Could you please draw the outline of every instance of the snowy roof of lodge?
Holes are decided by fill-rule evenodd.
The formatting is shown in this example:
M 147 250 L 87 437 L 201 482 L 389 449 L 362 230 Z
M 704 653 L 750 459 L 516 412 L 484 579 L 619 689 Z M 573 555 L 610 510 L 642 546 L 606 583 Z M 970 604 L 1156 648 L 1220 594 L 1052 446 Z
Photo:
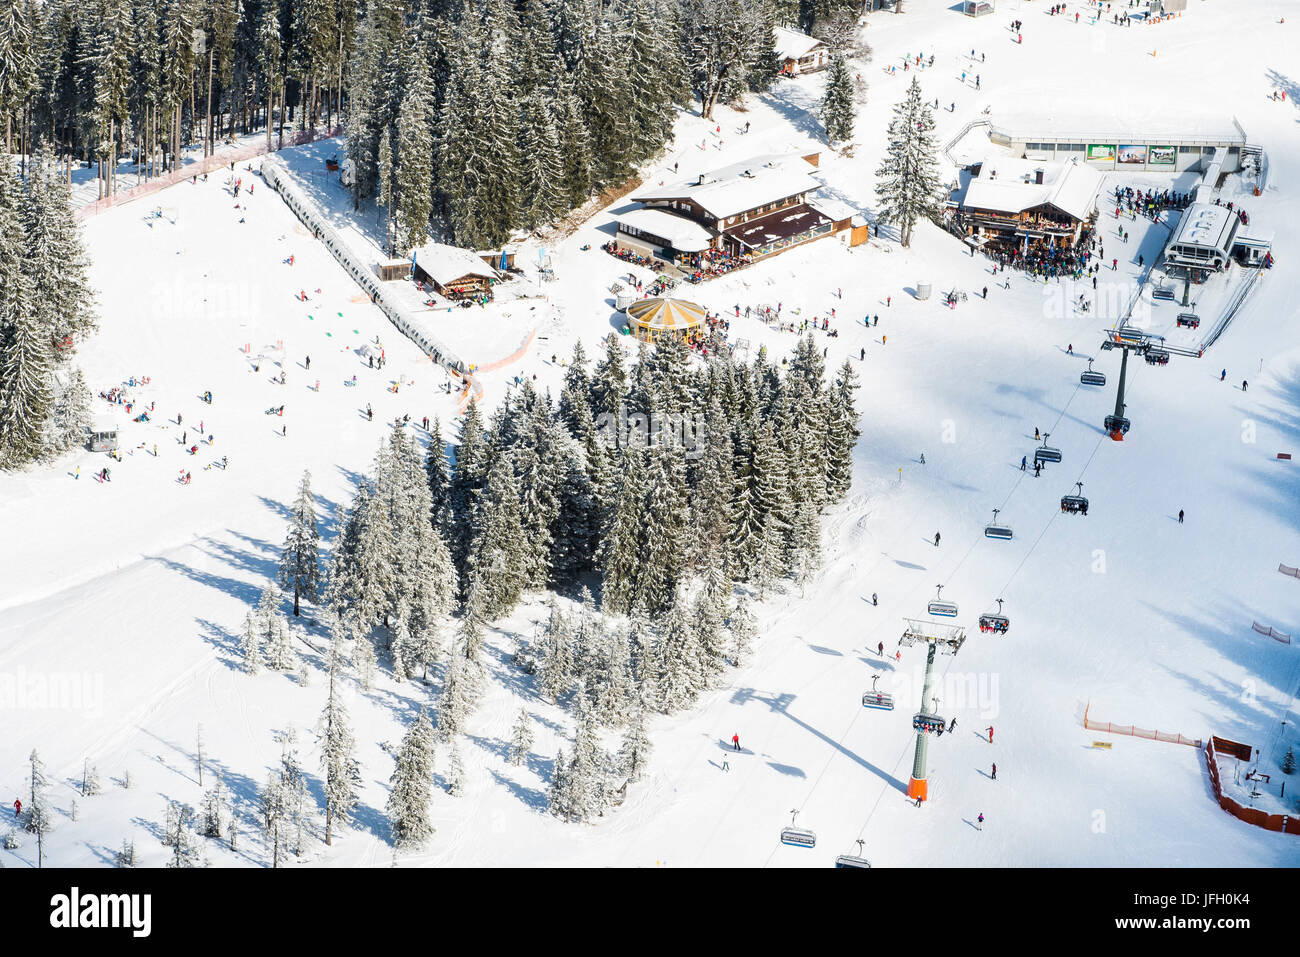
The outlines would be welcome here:
M 713 235 L 708 229 L 691 219 L 657 208 L 638 207 L 618 216 L 618 223 L 640 230 L 667 241 L 675 249 L 682 252 L 698 252 L 709 248 Z
M 1001 156 L 984 161 L 978 176 L 970 178 L 961 201 L 962 208 L 981 209 L 1015 214 L 1048 203 L 1078 220 L 1087 219 L 1103 179 L 1098 171 L 1076 159 L 1065 162 L 1036 161 Z M 1045 181 L 1041 184 L 1035 182 L 1036 171 L 1042 169 Z
M 469 250 L 440 243 L 430 243 L 416 249 L 412 255 L 412 262 L 436 283 L 442 285 L 472 275 L 491 279 L 495 277 L 495 272 L 475 253 Z
M 647 202 L 687 199 L 693 200 L 710 215 L 717 218 L 733 216 L 767 204 L 821 188 L 822 183 L 811 174 L 812 165 L 798 155 L 765 155 L 757 157 L 631 197 L 634 201 Z
M 102 415 L 95 415 L 92 420 L 91 432 L 96 433 L 106 433 L 118 431 L 118 424 L 114 417 Z
M 819 47 L 824 45 L 822 41 L 801 32 L 781 27 L 774 28 L 775 40 L 774 46 L 778 55 L 782 60 L 791 59 L 797 60 L 807 55 Z
M 1143 109 L 1139 102 L 1126 102 L 1123 113 L 1081 112 L 1072 107 L 1067 112 L 1046 104 L 1039 110 L 998 111 L 992 118 L 991 129 L 1013 141 L 1025 142 L 1075 140 L 1103 144 L 1163 145 L 1191 142 L 1244 143 L 1246 136 L 1233 117 L 1224 115 L 1185 114 L 1171 113 L 1163 100 L 1158 108 Z
M 1222 206 L 1211 203 L 1194 203 L 1182 212 L 1177 230 L 1170 244 L 1198 246 L 1225 250 L 1234 219 L 1235 213 Z
M 837 222 L 848 220 L 860 215 L 857 210 L 845 202 L 831 197 L 818 196 L 809 198 L 808 205 L 828 218 Z

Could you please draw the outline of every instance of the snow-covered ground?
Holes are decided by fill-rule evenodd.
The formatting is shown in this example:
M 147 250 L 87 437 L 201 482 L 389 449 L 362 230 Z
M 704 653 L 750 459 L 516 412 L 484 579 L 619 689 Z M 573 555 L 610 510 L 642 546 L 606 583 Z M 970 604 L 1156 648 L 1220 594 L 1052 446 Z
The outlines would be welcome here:
M 1127 440 L 1105 438 L 1119 356 L 1097 350 L 1109 320 L 1069 309 L 1078 292 L 1011 273 L 1007 290 L 951 236 L 926 226 L 906 251 L 882 238 L 856 250 L 821 241 L 688 291 L 712 310 L 781 302 L 785 315 L 830 317 L 839 336 L 821 338 L 832 366 L 865 350 L 853 492 L 826 519 L 826 566 L 810 586 L 769 597 L 754 658 L 686 714 L 653 719 L 650 774 L 597 826 L 566 825 L 543 813 L 552 757 L 572 736 L 572 718 L 542 701 L 508 660 L 516 633 L 531 637 L 544 609 L 532 600 L 491 635 L 490 688 L 468 725 L 465 795 L 434 797 L 435 836 L 424 852 L 398 860 L 421 864 L 826 866 L 861 838 L 874 865 L 1285 865 L 1300 861 L 1297 839 L 1249 827 L 1218 809 L 1196 749 L 1084 730 L 1081 716 L 1204 738 L 1212 733 L 1257 746 L 1275 789 L 1300 662 L 1297 649 L 1251 632 L 1252 619 L 1295 633 L 1300 584 L 1275 569 L 1300 563 L 1300 481 L 1276 452 L 1300 452 L 1300 349 L 1293 331 L 1300 206 L 1291 177 L 1300 162 L 1294 23 L 1278 24 L 1289 4 L 1196 5 L 1174 22 L 1125 29 L 1046 16 L 1047 4 L 1011 2 L 983 20 L 966 20 L 943 2 L 913 0 L 904 16 L 873 15 L 864 35 L 874 49 L 853 157 L 822 153 L 821 173 L 836 196 L 870 213 L 885 124 L 910 75 L 883 72 L 911 51 L 937 57 L 920 78 L 925 94 L 957 107 L 938 116 L 941 143 L 989 106 L 1123 104 L 1186 89 L 1189 109 L 1234 115 L 1271 158 L 1266 195 L 1245 200 L 1254 232 L 1273 231 L 1276 265 L 1205 358 L 1129 366 Z M 152 423 L 123 423 L 123 462 L 84 452 L 46 469 L 0 476 L 0 675 L 8 680 L 0 740 L 0 798 L 25 796 L 25 759 L 34 746 L 48 763 L 59 818 L 46 846 L 47 862 L 101 864 L 131 835 L 144 864 L 161 864 L 167 852 L 157 840 L 166 799 L 199 805 L 194 734 L 239 801 L 246 830 L 235 852 L 209 844 L 211 863 L 264 865 L 267 856 L 253 833 L 255 793 L 281 752 L 274 733 L 296 726 L 317 798 L 321 789 L 309 732 L 325 702 L 321 655 L 303 644 L 313 681 L 237 669 L 239 623 L 274 570 L 296 481 L 309 467 L 329 537 L 394 417 L 455 416 L 444 373 L 399 335 L 267 188 L 236 200 L 218 175 L 167 192 L 179 222 L 146 220 L 146 206 L 121 206 L 86 222 L 103 332 L 78 352 L 94 392 L 147 375 L 132 397 L 157 407 Z M 499 403 L 514 374 L 532 374 L 555 394 L 574 339 L 593 353 L 618 322 L 607 287 L 630 268 L 599 251 L 620 201 L 549 250 L 559 280 L 546 290 L 558 314 L 518 365 L 484 375 L 486 405 Z M 684 115 L 674 151 L 647 173 L 652 180 L 815 143 L 821 76 L 786 82 L 712 123 Z M 387 864 L 387 753 L 433 688 L 382 678 L 369 695 L 347 686 L 365 784 L 356 829 L 304 858 L 330 864 Z M 938 707 L 958 728 L 929 743 L 930 801 L 918 809 L 905 800 L 923 655 L 881 660 L 941 582 L 970 633 L 959 655 L 938 660 Z M 1112 283 L 1131 283 L 1168 234 L 1138 221 Z M 533 757 L 519 769 L 505 763 L 505 739 L 521 705 L 538 718 Z M 1207 84 L 1204 53 L 1230 35 L 1247 37 L 1248 55 Z M 730 334 L 784 356 L 796 338 L 740 316 Z M 1018 469 L 1038 427 L 1065 456 L 1039 478 Z M 819 838 L 811 852 L 777 843 L 793 807 Z M 859 701 L 874 675 L 901 698 L 895 712 L 864 711 Z M 970 295 L 955 310 L 908 295 L 921 280 Z M 979 634 L 974 619 L 1002 599 L 1013 626 L 1005 637 Z M 85 759 L 98 766 L 106 793 L 71 804 Z M 1080 480 L 1092 504 L 1086 517 L 1061 514 L 1057 501 Z M 995 507 L 1016 532 L 1010 543 L 981 535 Z M 1113 386 L 1091 391 L 1077 381 L 1090 356 Z M 390 361 L 380 373 L 357 350 L 378 337 Z M 959 79 L 980 50 L 981 92 Z M 35 848 L 26 835 L 5 863 L 32 862 Z M 1006 29 L 1023 18 L 1023 45 Z M 131 790 L 110 782 L 131 770 Z M 746 751 L 726 753 L 733 732 Z

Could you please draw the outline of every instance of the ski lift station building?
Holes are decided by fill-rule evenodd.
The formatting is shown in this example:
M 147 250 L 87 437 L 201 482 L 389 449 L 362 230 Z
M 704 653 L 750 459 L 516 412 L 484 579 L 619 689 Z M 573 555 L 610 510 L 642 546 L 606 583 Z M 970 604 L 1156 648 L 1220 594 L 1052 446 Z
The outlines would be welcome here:
M 89 430 L 88 443 L 91 451 L 112 451 L 118 449 L 119 445 L 118 425 L 112 417 L 96 416 Z
M 1240 220 L 1236 213 L 1225 206 L 1208 203 L 1194 203 L 1182 212 L 1177 228 L 1165 249 L 1165 265 L 1172 272 L 1200 273 L 1217 272 L 1225 269 L 1231 257 Z
M 1039 113 L 995 114 L 989 123 L 989 140 L 995 145 L 1007 149 L 1013 156 L 1035 160 L 1060 161 L 1076 158 L 1095 169 L 1178 173 L 1188 171 L 1205 171 L 1214 160 L 1217 149 L 1225 150 L 1221 171 L 1226 174 L 1242 170 L 1243 157 L 1258 148 L 1248 146 L 1246 133 L 1234 117 L 1180 117 L 1163 111 L 1129 118 L 1063 116 L 1047 111 Z

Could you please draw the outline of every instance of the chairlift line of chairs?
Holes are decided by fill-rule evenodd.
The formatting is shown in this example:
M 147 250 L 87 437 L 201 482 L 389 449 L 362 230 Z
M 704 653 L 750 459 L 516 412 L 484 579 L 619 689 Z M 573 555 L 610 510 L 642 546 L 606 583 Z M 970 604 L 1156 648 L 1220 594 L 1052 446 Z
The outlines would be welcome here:
M 1146 353 L 1144 358 L 1148 364 L 1155 365 L 1167 365 L 1170 358 L 1170 353 L 1162 349 L 1149 349 Z
M 1013 536 L 1012 527 L 997 523 L 997 515 L 1001 509 L 993 509 L 993 521 L 989 524 L 985 526 L 984 533 L 986 537 L 1001 540 L 1010 540 Z
M 1126 417 L 1111 415 L 1107 415 L 1104 421 L 1104 428 L 1108 435 L 1117 432 L 1126 435 L 1130 427 L 1130 420 Z

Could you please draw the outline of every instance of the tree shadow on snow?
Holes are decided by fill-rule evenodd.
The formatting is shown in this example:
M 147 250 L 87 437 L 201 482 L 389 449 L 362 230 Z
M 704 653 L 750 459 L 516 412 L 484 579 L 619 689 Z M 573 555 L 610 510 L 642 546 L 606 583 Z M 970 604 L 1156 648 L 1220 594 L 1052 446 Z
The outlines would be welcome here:
M 496 769 L 489 769 L 489 773 L 495 782 L 504 787 L 516 798 L 526 806 L 536 811 L 545 812 L 548 806 L 548 800 L 546 794 L 540 790 L 523 786 Z

